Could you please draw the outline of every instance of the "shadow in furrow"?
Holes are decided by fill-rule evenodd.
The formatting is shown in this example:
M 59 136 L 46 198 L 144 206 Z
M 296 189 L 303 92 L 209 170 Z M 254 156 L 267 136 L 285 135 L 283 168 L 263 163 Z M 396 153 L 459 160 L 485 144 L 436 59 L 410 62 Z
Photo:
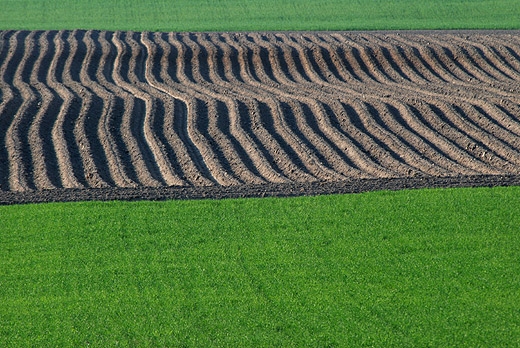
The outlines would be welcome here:
M 230 164 L 216 140 L 210 135 L 209 126 L 209 117 L 216 117 L 220 118 L 222 115 L 209 115 L 208 108 L 206 104 L 203 100 L 198 99 L 196 100 L 197 106 L 197 114 L 196 127 L 199 132 L 206 140 L 213 153 L 216 155 L 216 159 L 220 164 L 225 172 L 229 175 L 238 180 L 241 181 L 236 175 L 233 170 Z M 228 111 L 227 108 L 220 107 L 220 111 Z M 217 103 L 223 103 L 218 101 L 217 101 Z M 219 121 L 217 118 L 217 125 Z M 229 116 L 225 118 L 229 119 Z
M 282 75 L 283 75 L 289 80 L 293 82 L 296 82 L 295 78 L 291 75 L 290 70 L 287 64 L 287 60 L 285 59 L 285 55 L 283 50 L 280 46 L 276 45 L 277 46 L 273 46 L 273 48 L 276 53 L 275 58 L 276 62 L 275 66 L 278 66 L 281 71 Z M 269 62 L 264 62 L 264 67 L 268 64 L 270 70 L 271 68 L 270 64 L 267 63 Z
M 223 74 L 227 67 L 227 69 L 231 68 L 231 72 L 234 78 L 238 81 L 242 83 L 244 83 L 244 82 L 241 75 L 241 65 L 239 59 L 239 54 L 240 54 L 236 48 L 232 45 L 228 45 L 222 35 L 218 35 L 218 39 L 221 43 L 222 44 L 227 46 L 230 52 L 228 58 L 230 62 L 230 66 L 222 67 L 224 69 Z M 221 50 L 221 48 L 218 49 Z
M 515 80 L 514 78 L 501 68 L 498 66 L 503 63 L 502 59 L 496 59 L 496 57 L 493 58 L 495 58 L 495 62 L 492 61 L 485 53 L 480 47 L 473 47 L 473 48 L 476 52 L 477 53 L 479 58 L 483 60 L 486 65 L 486 68 L 496 72 L 509 80 Z M 507 68 L 511 68 L 506 64 L 505 64 Z M 490 51 L 494 52 L 492 47 Z
M 520 62 L 520 55 L 513 49 L 507 46 L 505 46 L 505 48 L 508 52 L 514 59 L 515 62 Z M 520 70 L 514 69 L 516 71 L 519 73 L 520 73 Z
M 465 137 L 474 144 L 481 146 L 483 145 L 478 139 L 474 139 L 461 129 L 455 125 L 441 109 L 435 105 L 429 103 L 428 105 L 438 119 L 442 122 L 448 125 L 449 129 L 456 133 L 456 135 L 452 136 L 452 144 L 457 147 L 463 152 L 467 154 L 475 161 L 479 162 L 480 166 L 485 164 L 479 159 L 471 152 L 466 148 L 462 145 Z
M 387 145 L 366 129 L 360 116 L 352 106 L 342 102 L 341 104 L 350 120 L 348 121 L 379 148 L 375 150 L 379 153 L 386 153 L 395 156 Z M 373 149 L 362 145 L 345 131 L 344 131 L 342 125 L 328 106 L 324 105 L 330 118 L 331 124 L 339 130 L 342 134 L 350 139 L 355 145 L 358 148 L 365 154 L 375 163 L 385 167 L 385 166 L 377 157 L 372 154 Z
M 410 81 L 412 80 L 408 77 L 408 76 L 400 67 L 392 56 L 392 54 L 388 48 L 384 47 L 380 47 L 381 52 L 383 57 L 393 71 L 395 71 L 399 76 L 405 80 Z
M 204 160 L 203 156 L 196 145 L 192 141 L 188 133 L 188 112 L 187 105 L 181 101 L 175 98 L 174 107 L 175 112 L 174 121 L 174 129 L 178 136 L 184 144 L 191 159 L 195 165 L 198 171 L 203 175 L 205 179 L 209 180 L 215 184 L 218 184 L 211 173 Z
M 184 37 L 184 41 L 182 42 L 186 45 L 187 57 L 191 56 L 195 63 L 191 69 L 197 69 L 200 75 L 204 81 L 212 82 L 210 75 L 210 68 L 209 64 L 210 58 L 207 49 L 199 44 L 198 45 L 197 39 L 195 34 L 191 33 Z M 191 45 L 185 41 L 189 41 L 188 40 L 196 44 L 195 45 Z
M 123 167 L 119 169 L 133 182 L 138 183 L 139 179 L 130 153 L 130 150 L 124 140 L 123 127 L 125 107 L 125 102 L 123 98 L 117 95 L 114 95 L 114 101 L 112 113 L 108 119 L 108 127 L 114 143 L 112 145 L 116 147 L 116 152 L 120 158 L 120 162 Z M 135 104 L 134 109 L 135 111 Z
M 346 80 L 341 76 L 336 67 L 332 59 L 330 52 L 323 47 L 319 47 L 319 52 L 328 69 L 327 72 L 333 75 L 338 80 L 342 82 L 346 82 Z M 327 80 L 319 67 L 319 65 L 316 61 L 314 54 L 309 54 L 309 59 L 312 65 L 316 72 L 326 80 Z
M 74 133 L 74 127 L 77 121 L 77 119 L 81 111 L 82 103 L 81 99 L 77 95 L 73 95 L 65 115 L 62 129 L 65 142 L 66 142 L 67 146 L 64 150 L 69 152 L 71 166 L 72 166 L 71 170 L 75 178 L 83 187 L 90 187 L 85 178 L 85 169 L 82 162 L 80 150 L 76 141 Z
M 161 74 L 161 65 L 166 64 L 176 66 L 168 61 L 164 62 L 163 59 L 167 58 L 161 45 L 154 44 L 152 50 L 148 53 L 150 58 L 149 59 L 151 63 L 151 68 L 150 70 L 154 80 L 161 84 L 164 83 Z M 152 33 L 146 33 L 146 39 L 151 42 L 155 42 L 156 41 Z
M 106 100 L 99 96 L 99 91 L 104 88 L 96 84 L 97 79 L 96 73 L 102 54 L 101 48 L 97 41 L 89 40 L 96 43 L 92 47 L 88 47 L 85 41 L 88 33 L 84 31 L 77 31 L 75 39 L 78 47 L 78 55 L 81 59 L 77 68 L 72 71 L 77 70 L 78 78 L 88 91 L 92 96 L 85 116 L 84 125 L 84 129 L 81 130 L 89 143 L 92 154 L 85 154 L 90 157 L 96 167 L 95 170 L 100 178 L 110 186 L 118 186 L 111 175 L 109 159 L 99 136 L 99 128 L 105 115 L 105 109 L 110 101 Z M 85 87 L 85 82 L 90 86 Z M 86 75 L 84 78 L 82 74 Z
M 259 82 L 261 81 L 258 76 L 255 66 L 253 58 L 255 54 L 252 50 L 248 49 L 246 53 L 246 58 L 248 69 L 249 74 L 253 80 Z M 278 82 L 274 79 L 274 75 L 273 77 L 273 81 Z
M 399 142 L 403 143 L 405 145 L 405 149 L 408 149 L 415 154 L 420 156 L 422 154 L 418 154 L 416 149 L 401 135 L 393 131 L 386 125 L 381 116 L 378 110 L 372 105 L 368 103 L 364 103 L 370 115 L 377 124 L 383 129 L 390 133 L 397 138 Z M 409 163 L 401 156 L 396 152 L 392 150 L 385 144 L 385 150 L 396 160 L 401 163 L 407 164 L 415 168 L 416 167 L 414 163 Z
M 422 60 L 418 59 L 421 64 L 414 63 L 411 59 L 417 59 L 420 57 L 413 56 L 409 57 L 406 50 L 402 47 L 398 46 L 393 46 L 396 53 L 400 58 L 404 64 L 405 68 L 409 70 L 414 74 L 420 78 L 420 79 L 425 81 L 432 82 L 431 80 L 424 75 L 421 71 L 424 64 L 423 64 Z M 429 67 L 424 67 L 430 72 L 432 71 L 427 68 Z
M 448 75 L 453 79 L 457 81 L 462 81 L 462 80 L 456 73 L 452 71 L 451 67 L 447 66 L 444 59 L 442 59 L 442 58 L 436 50 L 432 48 L 427 48 L 428 51 L 431 55 L 432 60 L 440 66 L 440 72 L 441 72 Z M 448 80 L 443 78 L 443 80 L 447 82 L 452 82 Z M 440 75 L 437 71 L 436 74 L 440 76 Z M 448 61 L 449 63 L 449 58 Z
M 219 129 L 226 137 L 231 143 L 233 147 L 233 151 L 250 172 L 254 174 L 254 175 L 267 181 L 265 177 L 260 173 L 254 164 L 247 152 L 240 143 L 231 132 L 231 128 L 230 127 L 231 123 L 229 118 L 230 114 L 228 108 L 225 103 L 221 101 L 217 101 L 217 126 Z M 241 176 L 240 173 L 234 174 L 235 178 L 236 176 L 239 181 Z M 225 157 L 221 154 L 224 159 Z M 229 170 L 231 171 L 231 166 Z
M 197 43 L 201 48 L 201 49 L 206 50 L 207 54 L 208 70 L 213 70 L 221 81 L 229 82 L 226 76 L 226 70 L 228 70 L 230 66 L 226 66 L 226 60 L 224 57 L 224 53 L 222 49 L 214 44 L 210 38 L 208 34 L 200 34 L 200 36 L 193 38 L 193 41 Z M 209 48 L 204 47 L 209 45 Z M 233 68 L 233 66 L 230 67 Z
M 520 71 L 515 68 L 510 62 L 497 48 L 493 47 L 489 47 L 489 48 L 493 53 L 500 61 L 503 65 L 504 65 L 511 71 L 515 74 L 520 74 Z M 510 77 L 510 78 L 514 80 L 514 77 Z
M 288 50 L 290 50 L 293 63 L 296 70 L 305 81 L 311 82 L 311 80 L 307 74 L 306 70 L 303 65 L 300 58 L 299 52 L 295 49 L 289 46 Z M 318 68 L 315 72 L 319 74 L 321 79 L 324 80 L 326 79 L 319 73 L 319 69 Z
M 518 131 L 512 130 L 511 124 L 515 123 L 518 126 L 514 128 L 520 127 L 520 119 L 519 117 L 520 113 L 520 109 L 518 114 L 515 114 L 511 112 L 504 107 L 500 105 L 496 104 L 493 105 L 500 110 L 503 114 L 509 118 L 509 127 L 506 126 L 508 125 L 504 125 L 508 130 L 508 131 L 512 132 L 517 135 L 520 136 L 520 131 Z
M 258 103 L 259 109 L 259 118 L 261 122 L 264 127 L 274 139 L 288 155 L 288 156 L 297 167 L 304 172 L 312 175 L 307 168 L 303 163 L 299 155 L 295 151 L 284 139 L 279 133 L 274 121 L 274 116 L 271 111 L 268 105 L 264 103 L 259 101 Z
M 501 133 L 509 133 L 513 136 L 516 141 L 518 141 L 518 135 L 514 130 L 510 129 L 502 124 L 503 123 L 498 121 L 482 108 L 480 106 L 473 104 L 472 107 L 477 111 L 480 116 L 484 118 L 487 122 L 492 124 L 495 127 L 500 130 Z M 513 147 L 517 147 L 518 145 L 513 143 L 512 139 L 506 139 L 510 137 L 500 137 L 501 140 L 507 143 L 511 146 Z M 494 105 L 492 106 L 496 107 L 498 106 Z
M 170 114 L 169 116 L 166 112 L 166 109 L 162 100 L 157 100 L 156 109 L 156 116 L 154 118 L 152 126 L 154 131 L 162 146 L 163 146 L 169 163 L 172 167 L 178 177 L 182 180 L 188 181 L 186 174 L 182 168 L 180 160 L 178 156 L 169 142 L 164 132 L 166 125 L 165 118 L 174 118 L 175 116 Z M 172 112 L 175 112 L 176 108 L 174 108 Z
M 45 84 L 48 90 L 52 95 L 51 100 L 41 119 L 41 123 L 38 130 L 38 136 L 40 137 L 42 148 L 42 154 L 44 159 L 45 167 L 48 179 L 54 187 L 63 187 L 63 183 L 59 174 L 59 167 L 55 144 L 52 142 L 52 134 L 54 123 L 55 123 L 59 112 L 64 102 L 63 100 L 54 89 L 47 86 L 47 75 L 49 71 L 52 60 L 52 56 L 56 54 L 56 49 L 53 38 L 56 34 L 56 32 L 51 32 L 45 39 L 47 45 L 49 45 L 46 56 L 41 60 L 41 64 L 38 70 L 37 78 L 38 82 Z
M 353 56 L 361 70 L 372 80 L 378 82 L 382 82 L 377 78 L 375 77 L 365 63 L 364 59 L 361 57 L 361 53 L 358 48 L 353 47 L 351 50 Z
M 443 82 L 449 82 L 442 76 L 441 76 L 423 56 L 419 49 L 416 47 L 411 47 L 411 49 L 413 53 L 413 57 L 419 60 L 421 66 L 423 67 L 430 73 L 437 78 Z M 410 62 L 410 66 L 414 66 L 414 64 Z M 426 80 L 430 80 L 428 79 L 425 77 Z
M 307 123 L 318 136 L 343 160 L 345 164 L 349 166 L 358 170 L 361 170 L 342 150 L 321 131 L 315 116 L 308 106 L 302 103 L 302 108 L 304 112 L 303 115 L 305 118 Z M 322 103 L 324 110 L 326 115 L 329 119 L 330 124 L 340 133 L 345 136 L 339 127 L 339 122 L 333 110 L 326 103 Z M 352 138 L 348 137 L 347 138 L 359 147 L 359 145 Z
M 32 44 L 32 48 L 27 47 L 27 37 L 24 41 L 23 49 L 25 52 L 24 58 L 27 60 L 21 62 L 23 68 L 20 75 L 15 77 L 16 81 L 24 87 L 22 93 L 30 91 L 31 96 L 29 100 L 24 100 L 21 108 L 25 104 L 26 106 L 20 115 L 20 109 L 15 116 L 15 121 L 17 125 L 15 133 L 19 143 L 19 154 L 21 158 L 10 158 L 17 161 L 20 166 L 21 173 L 12 173 L 18 176 L 24 178 L 28 189 L 37 189 L 34 174 L 34 155 L 31 150 L 30 141 L 30 129 L 34 122 L 34 117 L 37 113 L 42 103 L 41 99 L 30 82 L 30 77 L 32 72 L 35 68 L 35 63 L 39 55 L 39 38 L 42 34 L 41 30 L 36 32 L 32 32 L 33 36 L 30 40 Z
M 132 54 L 131 50 L 127 48 L 126 41 L 127 32 L 122 32 L 119 37 L 121 44 L 121 52 L 117 52 L 118 56 L 120 62 L 118 66 L 119 68 L 119 74 L 126 82 L 131 64 Z M 94 73 L 92 76 L 95 76 L 95 70 Z M 97 67 L 96 68 L 97 71 Z
M 273 168 L 280 175 L 284 176 L 283 172 L 277 164 L 275 159 L 272 155 L 270 151 L 266 148 L 257 136 L 257 132 L 252 129 L 250 111 L 244 103 L 237 99 L 238 111 L 240 116 L 240 120 L 239 124 L 244 131 L 253 141 L 266 160 L 268 161 L 269 166 Z
M 165 183 L 158 166 L 154 159 L 153 152 L 148 145 L 144 130 L 144 126 L 146 114 L 146 108 L 145 101 L 135 97 L 134 106 L 131 116 L 131 132 L 137 144 L 139 153 L 142 154 L 142 159 L 148 172 L 152 178 L 165 185 Z M 156 109 L 152 109 L 152 113 L 157 111 Z
M 511 164 L 513 164 L 518 161 L 511 161 L 506 158 L 500 153 L 505 151 L 505 144 L 487 131 L 475 123 L 466 113 L 463 109 L 456 105 L 453 105 L 453 111 L 462 119 L 469 125 L 474 128 L 473 131 L 467 131 L 467 136 L 471 138 L 478 146 L 491 153 L 502 161 Z M 473 133 L 477 132 L 477 135 L 470 135 L 469 132 Z
M 9 190 L 9 156 L 6 143 L 6 137 L 7 131 L 13 121 L 17 111 L 21 106 L 23 101 L 19 91 L 14 87 L 13 83 L 14 73 L 18 64 L 23 56 L 23 48 L 17 39 L 21 32 L 10 32 L 4 35 L 3 40 L 3 54 L 0 58 L 1 66 L 5 66 L 0 77 L 4 83 L 8 85 L 14 97 L 6 102 L 2 100 L 3 106 L 2 113 L 0 113 L 0 190 Z M 12 49 L 11 40 L 14 40 L 15 49 Z M 9 58 L 9 61 L 4 61 Z
M 458 58 L 453 54 L 452 50 L 446 47 L 441 47 L 442 51 L 447 58 L 448 61 L 453 64 L 465 74 L 472 78 L 477 79 L 477 77 L 466 69 L 460 62 Z
M 297 121 L 292 109 L 290 105 L 284 102 L 280 102 L 280 107 L 282 115 L 291 131 L 306 147 L 310 149 L 316 158 L 328 168 L 330 169 L 333 168 L 322 152 L 317 150 L 315 146 L 311 143 L 306 135 L 302 133 L 297 125 Z M 305 113 L 304 117 L 309 121 L 310 118 L 314 119 L 314 116 L 311 110 L 305 104 L 300 104 Z M 319 128 L 314 128 L 315 133 L 319 133 Z
M 109 166 L 107 162 L 102 144 L 97 131 L 103 112 L 104 100 L 91 91 L 92 96 L 92 100 L 85 117 L 85 128 L 81 130 L 85 133 L 85 136 L 89 142 L 92 153 L 90 155 L 96 167 L 97 172 L 103 181 L 104 181 L 110 186 L 117 186 L 110 174 Z
M 263 70 L 265 73 L 272 81 L 279 82 L 276 78 L 274 74 L 269 56 L 269 52 L 264 47 L 260 47 L 258 58 L 262 64 Z M 254 67 L 255 63 L 254 62 L 249 66 Z M 254 76 L 257 77 L 256 73 Z
M 132 53 L 132 59 L 135 66 L 133 70 L 133 75 L 137 80 L 138 83 L 147 83 L 145 74 L 146 68 L 146 61 L 149 59 L 147 50 L 142 43 L 140 37 L 140 33 L 131 33 L 127 39 L 123 42 L 126 46 L 130 46 L 130 52 L 137 51 L 137 54 Z
M 472 54 L 465 49 L 466 48 L 461 47 L 460 49 L 463 55 L 467 60 L 471 69 L 479 74 L 485 75 L 486 78 L 491 79 L 495 79 L 495 77 L 491 74 L 480 64 L 476 61 Z
M 168 33 L 162 33 L 159 37 L 169 49 L 169 54 L 161 60 L 161 67 L 167 66 L 166 67 L 167 76 L 175 83 L 179 83 L 180 81 L 177 75 L 177 71 L 180 65 L 178 61 L 179 57 L 179 53 L 175 46 L 170 44 L 169 41 Z M 159 72 L 159 76 L 162 82 L 164 80 Z M 158 45 L 162 50 L 164 50 L 162 46 Z M 185 57 L 180 57 L 181 59 L 185 59 Z
M 442 158 L 443 158 L 447 161 L 457 162 L 458 159 L 452 158 L 450 154 L 445 152 L 432 142 L 428 139 L 420 134 L 420 132 L 416 132 L 414 128 L 410 127 L 407 121 L 403 117 L 400 111 L 392 105 L 385 103 L 386 106 L 392 117 L 399 125 L 418 138 L 428 147 L 432 149 L 436 153 L 440 154 Z M 429 162 L 433 160 L 425 153 L 421 153 L 421 151 L 417 149 L 403 140 L 404 139 L 398 138 L 401 140 L 414 152 L 421 156 L 425 157 Z M 412 106 L 408 106 L 410 110 L 418 120 L 422 121 L 422 115 L 420 115 L 419 111 Z M 444 169 L 444 166 L 438 164 L 436 160 L 432 162 Z

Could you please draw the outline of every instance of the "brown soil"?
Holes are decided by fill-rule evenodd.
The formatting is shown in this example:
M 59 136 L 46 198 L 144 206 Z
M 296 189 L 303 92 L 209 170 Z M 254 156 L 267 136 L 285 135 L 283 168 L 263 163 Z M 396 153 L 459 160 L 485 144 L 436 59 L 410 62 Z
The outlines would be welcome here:
M 520 185 L 520 31 L 363 32 L 173 33 L 79 31 L 6 31 L 0 32 L 0 204 L 70 200 L 202 198 L 303 195 L 426 187 Z

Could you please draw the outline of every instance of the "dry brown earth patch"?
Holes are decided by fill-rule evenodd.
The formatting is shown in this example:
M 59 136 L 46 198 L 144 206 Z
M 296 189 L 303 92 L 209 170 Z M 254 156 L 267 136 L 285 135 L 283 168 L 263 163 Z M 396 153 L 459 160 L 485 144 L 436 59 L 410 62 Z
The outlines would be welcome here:
M 203 198 L 297 195 L 424 187 L 520 185 L 520 36 L 518 31 L 362 32 L 175 33 L 79 31 L 0 31 L 0 204 L 65 200 Z

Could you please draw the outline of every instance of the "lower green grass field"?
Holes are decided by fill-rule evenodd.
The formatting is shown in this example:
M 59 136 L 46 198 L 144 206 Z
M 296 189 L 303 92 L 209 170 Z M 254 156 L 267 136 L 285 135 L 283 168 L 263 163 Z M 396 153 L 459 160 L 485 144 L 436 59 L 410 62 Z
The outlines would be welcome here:
M 1 347 L 52 346 L 170 346 L 227 346 L 231 347 L 288 346 L 345 347 L 349 346 L 410 347 L 438 346 L 497 347 L 520 346 L 520 188 L 440 189 L 278 199 L 247 199 L 153 202 L 100 202 L 45 204 L 0 207 L 2 230 L 0 237 L 0 342 Z
M 520 346 L 520 187 L 503 188 L 441 189 L 278 199 L 247 199 L 153 202 L 94 202 L 0 206 L 0 347 L 215 346 L 306 346 L 325 347 L 368 346 L 391 347 L 460 346 L 475 347 Z M 242 1 L 234 0 L 205 1 L 127 0 L 57 1 L 0 0 L 0 29 L 88 29 L 184 31 L 398 29 L 519 29 L 520 7 L 515 0 L 417 0 Z

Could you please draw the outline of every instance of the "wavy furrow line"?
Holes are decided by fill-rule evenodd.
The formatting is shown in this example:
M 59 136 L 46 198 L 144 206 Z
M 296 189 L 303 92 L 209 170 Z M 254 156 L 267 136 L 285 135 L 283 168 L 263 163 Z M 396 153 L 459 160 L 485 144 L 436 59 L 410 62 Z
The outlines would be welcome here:
M 397 151 L 404 149 L 404 153 L 398 153 L 393 157 L 398 157 L 403 159 L 408 158 L 408 162 L 412 163 L 417 162 L 418 166 L 424 168 L 429 168 L 432 164 L 426 164 L 419 163 L 422 161 L 421 157 L 409 152 L 408 149 L 413 149 L 413 146 L 411 146 L 411 143 L 406 144 L 406 146 L 399 146 L 395 147 L 390 141 L 390 144 L 386 144 L 397 149 Z M 379 138 L 384 140 L 383 141 L 379 140 L 382 144 L 388 143 L 387 142 L 388 139 L 393 139 L 392 135 L 386 136 L 391 133 L 382 134 L 386 134 Z M 440 175 L 439 168 L 434 168 L 430 170 L 422 170 L 429 174 Z M 316 83 L 320 83 L 320 79 L 319 74 L 314 73 L 314 74 L 308 76 L 313 76 L 312 81 Z M 428 153 L 428 150 L 424 151 L 424 148 L 420 142 L 413 142 L 419 146 L 422 154 Z M 391 129 L 393 124 L 395 124 L 395 118 L 389 125 L 384 127 L 386 129 Z M 409 168 L 401 168 L 410 173 L 415 172 Z M 335 86 L 331 86 L 326 83 L 327 88 L 339 89 Z M 387 112 L 383 110 L 383 114 L 387 114 Z M 376 104 L 380 102 L 377 99 Z M 319 59 L 318 59 L 318 61 L 324 61 Z M 441 173 L 443 171 L 441 167 Z M 315 66 L 319 64 L 317 64 L 313 66 Z M 350 90 L 347 92 L 351 92 Z M 318 68 L 314 69 L 317 70 Z M 338 82 L 335 83 L 338 84 Z
M 68 53 L 64 66 L 61 74 L 57 72 L 65 86 L 73 93 L 74 97 L 68 110 L 69 116 L 68 125 L 63 129 L 68 140 L 68 149 L 72 162 L 74 175 L 77 180 L 86 187 L 106 187 L 115 185 L 111 178 L 107 176 L 106 171 L 101 167 L 102 163 L 97 152 L 99 148 L 99 142 L 96 136 L 90 136 L 91 130 L 87 129 L 87 119 L 94 116 L 93 112 L 97 113 L 95 108 L 92 107 L 94 100 L 99 103 L 99 99 L 94 99 L 95 95 L 80 81 L 80 72 L 84 65 L 85 55 L 85 49 L 81 50 L 79 43 L 76 39 L 77 32 L 63 32 L 62 35 L 63 50 Z
M 80 188 L 85 187 L 76 176 L 72 151 L 68 149 L 74 149 L 74 145 L 71 142 L 70 130 L 67 130 L 70 119 L 75 117 L 71 113 L 73 108 L 74 94 L 70 89 L 65 86 L 62 76 L 64 66 L 67 55 L 63 38 L 62 39 L 63 32 L 57 33 L 48 33 L 48 41 L 54 46 L 54 54 L 49 58 L 50 62 L 47 71 L 46 81 L 50 90 L 53 90 L 58 95 L 62 102 L 53 122 L 52 118 L 53 114 L 49 111 L 49 126 L 52 127 L 50 138 L 53 144 L 53 153 L 56 159 L 57 170 L 59 171 L 62 187 L 67 188 Z
M 365 178 L 447 178 L 457 176 L 520 175 L 520 40 L 517 32 L 483 34 L 470 32 L 298 33 L 153 33 L 86 31 L 0 31 L 0 191 L 25 192 L 47 190 L 109 188 L 216 187 L 346 181 Z
M 83 54 L 83 61 L 78 73 L 81 84 L 88 88 L 93 94 L 89 107 L 89 112 L 81 123 L 83 124 L 83 129 L 90 144 L 91 157 L 94 157 L 96 171 L 103 175 L 103 179 L 108 182 L 113 182 L 115 185 L 125 187 L 133 187 L 139 184 L 137 179 L 132 177 L 125 171 L 128 167 L 130 172 L 134 172 L 134 166 L 125 166 L 126 163 L 130 164 L 132 162 L 123 162 L 120 157 L 117 151 L 116 145 L 119 142 L 111 136 L 110 123 L 111 115 L 121 113 L 123 121 L 129 123 L 130 114 L 133 108 L 133 98 L 129 105 L 116 109 L 117 102 L 117 98 L 112 92 L 102 85 L 102 81 L 96 76 L 96 72 L 101 65 L 99 61 L 100 57 L 99 47 L 94 45 L 90 37 L 91 32 L 76 32 L 74 37 Z M 120 138 L 130 141 L 133 138 L 129 135 Z
M 317 106 L 316 114 L 324 113 L 313 98 L 309 98 L 302 94 L 302 89 L 305 91 L 303 83 L 297 83 L 290 79 L 285 78 L 284 74 L 271 75 L 281 69 L 277 69 L 279 60 L 272 57 L 269 59 L 270 65 L 263 64 L 260 59 L 261 55 L 256 57 L 259 60 L 251 60 L 250 67 L 256 66 L 255 75 L 260 82 L 254 82 L 267 90 L 271 94 L 275 95 L 279 99 L 281 98 L 296 99 L 305 104 Z M 372 171 L 379 175 L 386 170 L 375 163 L 374 163 L 365 156 L 362 149 L 347 135 L 342 133 L 330 125 L 327 121 L 327 116 L 318 117 L 320 130 L 326 133 L 339 147 L 343 148 L 348 157 L 353 158 L 351 163 L 355 163 L 355 167 L 360 168 L 367 171 L 369 176 Z M 252 44 L 254 37 L 244 43 L 249 46 L 254 53 L 259 47 Z M 287 85 L 292 86 L 297 88 L 296 93 L 292 90 L 287 88 Z M 316 94 L 316 91 L 308 90 L 310 95 Z M 265 67 L 269 66 L 269 72 Z M 271 67 L 276 67 L 272 71 Z M 268 51 L 268 45 L 265 50 Z
M 332 89 L 333 92 L 328 92 L 334 94 L 334 91 L 338 89 L 336 86 L 331 85 L 315 79 L 314 78 L 312 82 L 321 84 L 322 87 L 326 87 L 328 89 Z M 390 138 L 383 136 L 379 139 L 373 138 L 378 144 L 385 145 L 385 142 Z M 401 156 L 383 156 L 384 160 L 388 162 L 394 160 Z M 415 172 L 410 170 L 410 168 L 404 167 L 400 169 L 404 172 L 408 172 L 410 173 Z M 303 89 L 302 85 L 306 82 L 301 81 L 298 87 L 299 90 Z M 409 149 L 406 147 L 397 147 L 400 149 L 405 149 L 406 152 Z M 394 164 L 393 167 L 396 168 L 400 166 L 399 164 Z M 354 93 L 349 89 L 347 92 L 350 94 Z M 286 80 L 285 83 L 290 84 L 293 83 Z M 362 96 L 362 94 L 354 92 L 360 97 Z M 326 89 L 321 89 L 322 93 Z M 294 72 L 292 76 L 295 76 Z M 331 98 L 325 98 L 326 100 Z M 367 147 L 365 144 L 365 148 Z M 281 78 L 278 79 L 282 80 Z M 370 147 L 372 146 L 367 146 Z M 402 165 L 402 160 L 401 163 Z
M 0 190 L 9 190 L 9 167 L 5 164 L 8 163 L 8 153 L 6 141 L 6 133 L 13 119 L 15 111 L 19 106 L 20 98 L 15 98 L 16 92 L 12 86 L 13 78 L 9 72 L 14 70 L 14 63 L 13 59 L 17 51 L 16 32 L 1 32 L 0 63 L 0 88 L 1 92 L 0 113 L 0 163 L 4 164 L 0 168 Z
M 305 151 L 310 151 L 311 155 L 305 153 L 304 157 L 315 157 L 314 161 L 322 166 L 321 170 L 325 175 L 329 175 L 331 169 L 338 173 L 352 175 L 353 171 L 357 171 L 345 157 L 343 152 L 326 138 L 320 130 L 309 126 L 309 122 L 312 118 L 313 111 L 317 106 L 316 100 L 303 97 L 294 97 L 285 93 L 281 93 L 276 88 L 268 87 L 259 82 L 246 72 L 245 75 L 247 84 L 243 85 L 238 81 L 232 85 L 240 85 L 240 87 L 251 91 L 253 95 L 266 92 L 273 93 L 281 103 L 277 108 L 281 111 L 287 127 L 291 129 L 292 136 L 304 145 L 307 150 Z M 263 69 L 258 71 L 262 76 L 266 77 L 266 73 Z M 324 111 L 318 109 L 315 113 L 319 114 Z M 295 115 L 303 115 L 306 117 L 295 117 Z M 255 85 L 254 89 L 249 88 L 251 85 Z M 246 68 L 250 68 L 245 60 Z
M 408 141 L 410 146 L 406 146 L 403 148 L 416 148 L 418 152 L 422 154 L 423 156 L 435 161 L 436 165 L 438 165 L 442 168 L 431 168 L 429 174 L 436 175 L 441 175 L 441 173 L 448 174 L 449 172 L 442 167 L 446 165 L 445 161 L 446 157 L 446 153 L 439 155 L 436 145 L 429 144 L 430 147 L 426 146 L 427 142 L 424 141 L 424 138 L 418 139 L 419 133 L 414 133 L 414 131 L 408 124 L 404 124 L 406 122 L 401 122 L 403 125 L 401 124 L 399 133 L 404 133 L 403 140 Z M 398 126 L 400 122 L 396 122 L 402 117 L 398 111 L 402 107 L 401 103 L 395 103 L 398 108 L 392 107 L 395 112 L 392 112 L 393 118 L 385 128 L 391 130 L 393 125 Z M 323 62 L 325 59 L 318 59 L 317 62 Z M 388 111 L 385 111 L 381 114 L 388 115 Z M 447 163 L 449 167 L 452 167 L 452 162 Z M 376 99 L 375 103 L 380 103 L 382 102 Z M 335 81 L 335 85 L 339 83 L 339 81 Z M 427 164 L 424 168 L 429 168 Z M 401 63 L 405 62 L 404 58 Z M 421 81 L 425 81 L 422 77 Z M 321 67 L 323 70 L 323 63 Z M 417 161 L 415 158 L 413 162 Z M 437 151 L 431 151 L 434 149 Z
M 62 102 L 54 89 L 51 89 L 46 80 L 46 75 L 55 52 L 53 51 L 52 40 L 49 42 L 48 32 L 41 34 L 37 42 L 39 47 L 38 56 L 31 71 L 30 78 L 30 85 L 33 86 L 38 100 L 37 104 L 38 110 L 35 115 L 28 133 L 30 150 L 33 161 L 33 172 L 35 188 L 39 190 L 63 187 L 60 176 L 47 174 L 54 173 L 58 171 L 57 161 L 51 135 L 53 124 L 56 119 L 55 110 L 60 109 Z
M 34 49 L 36 32 L 19 32 L 16 36 L 17 42 L 15 55 L 17 56 L 19 64 L 13 66 L 14 72 L 12 80 L 12 85 L 22 101 L 17 110 L 13 112 L 13 119 L 6 132 L 6 143 L 8 162 L 9 184 L 10 189 L 14 191 L 21 191 L 35 189 L 33 182 L 34 180 L 31 174 L 33 161 L 29 149 L 28 129 L 32 123 L 37 110 L 38 102 L 33 90 L 28 82 L 31 69 L 35 59 Z
M 294 74 L 293 75 L 294 77 Z
M 315 152 L 307 146 L 305 137 L 300 137 L 296 134 L 294 125 L 287 121 L 285 116 L 287 108 L 284 107 L 284 103 L 280 99 L 280 103 L 273 102 L 273 100 L 268 99 L 264 102 L 272 107 L 270 113 L 274 116 L 278 115 L 281 117 L 273 119 L 272 124 L 282 131 L 276 131 L 282 141 L 288 144 L 297 153 L 300 158 L 303 158 L 303 163 L 313 175 L 322 180 L 324 177 L 333 178 L 338 176 L 336 172 L 332 171 L 321 163 L 314 155 Z M 242 84 L 237 78 L 231 76 L 231 80 L 236 80 L 231 83 L 221 80 L 217 80 L 219 75 L 213 68 L 209 74 L 213 74 L 214 86 L 223 86 L 222 92 L 227 93 L 232 91 L 236 95 L 236 99 L 244 96 L 257 99 L 259 94 L 264 94 L 266 91 L 250 91 L 247 85 Z M 208 51 L 215 51 L 216 47 L 209 42 L 207 38 L 199 40 Z M 304 155 L 300 155 L 303 151 Z

